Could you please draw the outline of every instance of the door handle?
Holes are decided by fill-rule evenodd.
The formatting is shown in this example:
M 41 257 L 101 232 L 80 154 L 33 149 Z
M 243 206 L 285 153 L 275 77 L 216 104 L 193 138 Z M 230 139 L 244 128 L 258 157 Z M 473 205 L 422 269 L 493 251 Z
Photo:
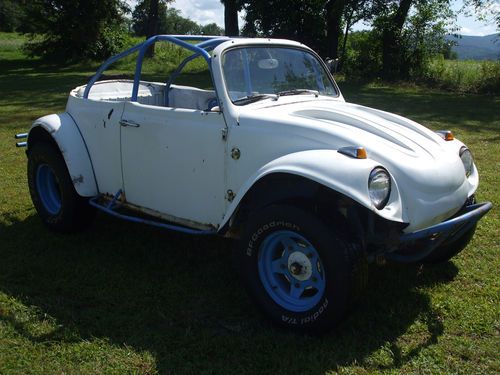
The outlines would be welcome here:
M 141 125 L 133 121 L 129 120 L 120 120 L 119 123 L 121 126 L 126 127 L 133 127 L 137 128 Z

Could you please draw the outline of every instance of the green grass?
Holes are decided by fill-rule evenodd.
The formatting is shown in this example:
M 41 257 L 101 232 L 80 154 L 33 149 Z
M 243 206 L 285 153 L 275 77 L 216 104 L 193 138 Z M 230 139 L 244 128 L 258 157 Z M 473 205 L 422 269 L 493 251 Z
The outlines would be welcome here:
M 13 134 L 25 131 L 36 117 L 64 110 L 68 91 L 85 82 L 95 69 L 94 65 L 61 67 L 27 59 L 13 44 L 12 35 L 0 35 L 0 374 L 103 373 L 220 374 L 259 373 L 306 374 L 343 373 L 349 374 L 386 373 L 500 373 L 499 306 L 499 216 L 495 207 L 480 223 L 475 238 L 465 251 L 451 262 L 435 267 L 399 266 L 371 267 L 369 287 L 339 330 L 318 338 L 297 335 L 274 328 L 257 311 L 244 293 L 229 259 L 233 243 L 219 238 L 196 238 L 120 221 L 100 214 L 88 231 L 74 235 L 53 235 L 43 227 L 34 210 L 27 191 L 26 160 L 23 150 L 14 148 Z M 478 200 L 490 200 L 499 207 L 500 124 L 499 97 L 464 95 L 407 86 L 342 84 L 341 89 L 348 100 L 403 114 L 436 129 L 450 129 L 472 148 L 481 176 Z M 195 68 L 185 81 L 199 81 L 199 73 Z

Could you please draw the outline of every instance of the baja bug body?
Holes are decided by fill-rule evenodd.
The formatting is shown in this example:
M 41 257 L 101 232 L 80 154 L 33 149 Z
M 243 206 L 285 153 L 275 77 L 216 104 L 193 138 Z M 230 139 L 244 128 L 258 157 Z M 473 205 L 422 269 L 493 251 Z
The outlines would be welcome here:
M 35 121 L 21 146 L 27 145 L 29 186 L 34 205 L 45 224 L 55 231 L 72 231 L 88 224 L 95 208 L 124 219 L 194 234 L 215 234 L 239 238 L 238 261 L 246 287 L 260 308 L 275 321 L 283 325 L 318 331 L 338 323 L 363 277 L 361 263 L 379 256 L 402 262 L 439 262 L 448 260 L 465 247 L 475 231 L 477 221 L 492 207 L 489 202 L 477 204 L 473 198 L 480 179 L 470 151 L 448 131 L 434 132 L 410 120 L 394 114 L 346 102 L 322 60 L 305 45 L 286 40 L 158 35 L 106 61 L 87 84 L 71 91 L 65 113 L 49 115 Z M 192 52 L 164 82 L 151 82 L 140 79 L 145 51 L 156 42 L 169 42 Z M 203 57 L 214 83 L 211 89 L 173 84 L 188 62 Z M 98 80 L 109 65 L 132 53 L 138 53 L 134 79 Z

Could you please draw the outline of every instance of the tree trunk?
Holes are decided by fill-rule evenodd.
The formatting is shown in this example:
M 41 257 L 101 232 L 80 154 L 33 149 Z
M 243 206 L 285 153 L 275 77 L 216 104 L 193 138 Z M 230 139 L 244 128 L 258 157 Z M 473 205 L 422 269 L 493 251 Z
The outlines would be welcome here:
M 344 35 L 343 39 L 343 43 L 339 62 L 338 69 L 340 72 L 342 69 L 342 67 L 345 61 L 346 47 L 348 35 L 351 26 L 353 14 L 352 10 L 349 15 L 347 17 L 345 21 L 346 23 Z
M 412 4 L 413 0 L 401 0 L 398 8 L 396 12 L 389 20 L 386 27 L 383 31 L 382 40 L 383 77 L 386 79 L 391 80 L 399 78 L 400 72 L 400 64 L 402 63 L 401 54 L 400 36 L 405 22 Z
M 150 6 L 148 12 L 148 27 L 146 39 L 148 39 L 153 36 L 157 35 L 158 31 L 158 16 L 159 0 L 150 0 Z M 154 44 L 150 46 L 150 47 L 146 53 L 146 56 L 150 57 L 154 57 Z
M 237 0 L 224 0 L 224 11 L 225 31 L 226 36 L 239 36 L 238 15 L 238 7 Z
M 327 53 L 328 57 L 335 59 L 339 57 L 339 40 L 342 33 L 341 23 L 342 19 L 342 15 L 344 11 L 346 4 L 347 0 L 330 0 L 325 4 L 327 23 Z

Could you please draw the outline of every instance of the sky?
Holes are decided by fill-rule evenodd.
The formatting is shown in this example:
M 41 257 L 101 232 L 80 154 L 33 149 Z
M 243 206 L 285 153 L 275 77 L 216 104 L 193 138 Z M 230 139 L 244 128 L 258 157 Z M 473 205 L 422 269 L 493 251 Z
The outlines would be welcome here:
M 214 22 L 224 28 L 224 15 L 223 6 L 219 0 L 174 0 L 169 6 L 179 9 L 184 17 L 187 17 L 203 25 Z M 482 36 L 497 33 L 496 26 L 493 22 L 489 24 L 478 21 L 473 17 L 467 17 L 463 15 L 458 15 L 457 23 L 460 29 L 457 33 L 465 35 L 478 35 Z M 461 0 L 455 2 L 454 9 L 459 10 L 463 5 Z M 367 27 L 361 24 L 356 24 L 354 30 L 364 29 Z M 127 0 L 133 7 L 137 2 L 137 0 Z M 243 15 L 240 11 L 240 28 L 243 24 Z M 496 5 L 500 10 L 500 1 Z

